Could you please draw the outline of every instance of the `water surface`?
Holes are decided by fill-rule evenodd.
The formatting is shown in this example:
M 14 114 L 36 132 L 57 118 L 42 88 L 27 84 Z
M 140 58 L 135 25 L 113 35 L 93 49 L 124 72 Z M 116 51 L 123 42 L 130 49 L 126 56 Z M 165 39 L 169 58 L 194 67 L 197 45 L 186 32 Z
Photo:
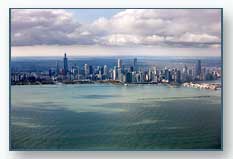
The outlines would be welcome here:
M 39 85 L 11 86 L 11 149 L 17 149 L 52 150 L 56 149 L 92 150 L 153 150 L 176 149 L 221 149 L 221 91 L 204 90 L 182 87 L 172 87 L 161 85 L 129 85 L 129 86 L 105 84 L 82 84 L 80 85 Z

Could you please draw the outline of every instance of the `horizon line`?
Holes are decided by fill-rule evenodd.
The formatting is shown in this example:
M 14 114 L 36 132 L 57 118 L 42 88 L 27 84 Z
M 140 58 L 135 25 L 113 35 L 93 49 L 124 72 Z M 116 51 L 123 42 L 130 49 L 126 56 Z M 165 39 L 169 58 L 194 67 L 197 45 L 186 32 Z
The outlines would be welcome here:
M 135 55 L 137 56 L 131 55 L 100 55 L 96 56 L 92 55 L 70 55 L 66 53 L 67 55 L 67 57 L 96 57 L 94 58 L 103 57 L 222 57 L 222 55 L 210 56 L 200 56 L 196 55 L 198 56 L 186 55 L 181 56 L 179 55 L 170 55 L 172 56 L 168 55 Z M 58 55 L 42 56 L 33 56 L 29 55 L 31 56 L 9 56 L 12 58 L 27 57 L 64 57 L 64 55 Z

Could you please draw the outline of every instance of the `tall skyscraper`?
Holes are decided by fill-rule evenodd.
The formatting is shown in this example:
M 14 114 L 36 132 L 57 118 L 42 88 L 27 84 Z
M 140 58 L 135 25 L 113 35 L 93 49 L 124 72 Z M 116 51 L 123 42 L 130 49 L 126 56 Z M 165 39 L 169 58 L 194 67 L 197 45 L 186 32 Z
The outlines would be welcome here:
M 186 82 L 188 79 L 188 69 L 186 65 L 185 65 L 182 72 L 182 81 Z
M 89 74 L 91 74 L 92 75 L 94 71 L 93 70 L 93 66 L 91 64 L 89 67 Z
M 149 68 L 148 73 L 148 80 L 151 81 L 152 79 L 152 70 L 153 69 Z
M 63 61 L 64 65 L 64 75 L 67 75 L 68 71 L 68 60 L 66 56 L 66 54 L 65 52 Z
M 108 73 L 108 69 L 107 65 L 104 65 L 104 72 L 103 70 L 104 73 L 102 74 L 107 75 Z
M 73 79 L 78 79 L 79 75 L 79 69 L 77 65 L 75 64 L 76 65 L 72 67 L 71 72 L 73 76 Z
M 133 69 L 136 70 L 137 70 L 137 58 L 134 58 L 133 63 Z
M 88 77 L 90 72 L 89 69 L 89 65 L 87 64 L 84 65 L 84 70 L 85 78 L 87 78 Z
M 117 68 L 118 67 L 114 66 L 113 73 L 113 80 L 117 80 Z
M 171 73 L 170 69 L 165 68 L 165 78 L 169 83 L 171 80 Z
M 51 79 L 52 75 L 52 71 L 53 70 L 49 69 L 49 76 Z
M 196 64 L 196 77 L 199 78 L 201 73 L 201 60 L 198 60 Z
M 180 83 L 181 81 L 181 74 L 180 70 L 176 70 L 175 73 L 175 81 L 176 83 Z
M 122 68 L 122 60 L 120 59 L 118 59 L 118 68 Z
M 122 70 L 119 66 L 117 74 L 119 82 L 120 81 L 122 81 Z

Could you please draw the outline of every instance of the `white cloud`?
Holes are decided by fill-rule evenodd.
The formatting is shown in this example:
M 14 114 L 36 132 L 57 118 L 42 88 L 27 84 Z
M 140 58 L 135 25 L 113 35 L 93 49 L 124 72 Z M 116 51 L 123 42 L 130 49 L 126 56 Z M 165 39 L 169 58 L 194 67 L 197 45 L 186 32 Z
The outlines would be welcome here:
M 75 39 L 69 37 L 69 35 L 79 28 L 80 24 L 75 21 L 72 14 L 64 10 L 50 9 L 52 10 L 46 9 L 12 9 L 12 17 L 11 21 L 12 25 L 12 44 L 17 46 L 18 45 L 33 45 L 44 44 L 48 45 L 53 44 L 71 44 L 75 42 Z
M 14 46 L 41 45 L 71 45 L 75 44 L 84 45 L 98 45 L 119 46 L 146 45 L 169 47 L 210 47 L 219 46 L 221 43 L 221 15 L 220 10 L 216 9 L 128 9 L 120 12 L 109 18 L 101 17 L 97 19 L 90 24 L 80 24 L 73 14 L 72 14 L 66 10 L 50 9 L 52 10 L 38 9 L 14 9 L 12 12 L 12 43 Z
M 201 34 L 186 33 L 182 35 L 175 41 L 182 42 L 187 42 L 202 43 L 220 43 L 220 38 L 216 36 L 205 34 L 207 33 Z
M 102 42 L 103 44 L 112 45 L 119 45 L 134 44 L 140 44 L 141 40 L 141 37 L 134 35 L 118 34 L 113 34 L 102 38 Z

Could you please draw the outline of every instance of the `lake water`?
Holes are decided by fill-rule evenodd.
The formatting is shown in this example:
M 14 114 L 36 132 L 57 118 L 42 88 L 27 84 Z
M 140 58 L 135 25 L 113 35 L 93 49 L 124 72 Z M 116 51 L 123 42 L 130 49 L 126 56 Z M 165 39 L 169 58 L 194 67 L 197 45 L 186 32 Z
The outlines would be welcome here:
M 221 149 L 221 91 L 203 90 L 193 88 L 179 87 L 173 87 L 162 85 L 130 85 L 126 86 L 122 85 L 100 84 L 79 84 L 75 85 L 39 85 L 11 86 L 11 148 L 18 150 L 121 150 L 156 150 L 179 149 Z

